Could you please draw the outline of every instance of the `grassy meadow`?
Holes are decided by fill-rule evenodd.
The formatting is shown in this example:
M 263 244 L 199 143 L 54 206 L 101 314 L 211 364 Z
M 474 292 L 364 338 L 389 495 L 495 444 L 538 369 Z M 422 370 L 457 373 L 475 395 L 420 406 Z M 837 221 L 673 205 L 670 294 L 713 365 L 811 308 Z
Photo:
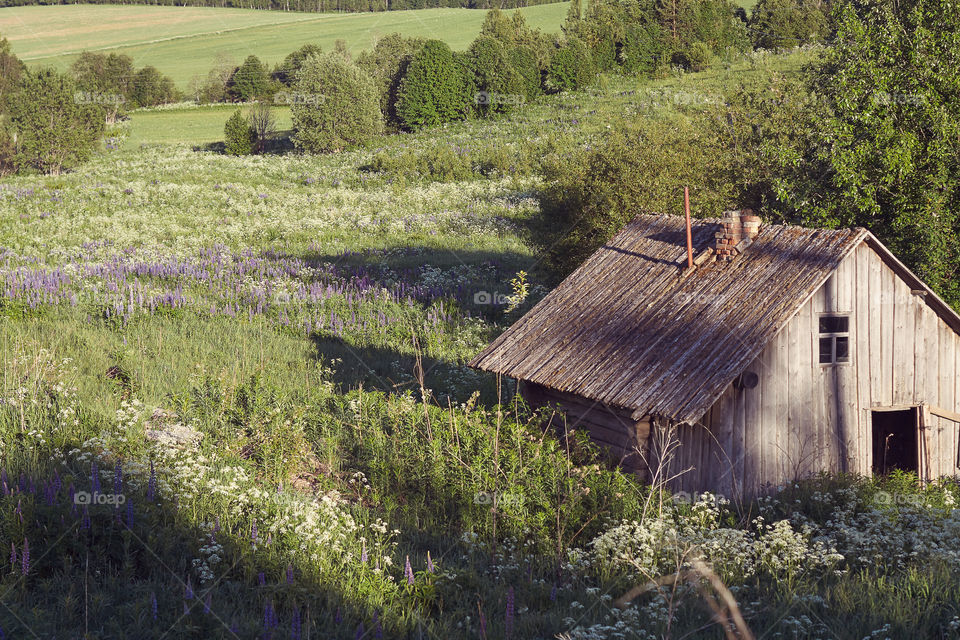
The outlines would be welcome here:
M 464 9 L 431 9 L 374 13 L 327 14 L 184 7 L 78 5 L 35 6 L 0 9 L 0 33 L 10 41 L 15 54 L 30 65 L 48 65 L 65 70 L 82 50 L 111 51 L 130 55 L 137 67 L 152 65 L 173 79 L 182 90 L 194 76 L 205 76 L 219 56 L 239 62 L 253 53 L 267 64 L 276 64 L 292 51 L 307 43 L 319 44 L 325 51 L 332 49 L 336 40 L 343 38 L 352 54 L 371 49 L 378 38 L 391 33 L 441 39 L 455 49 L 465 49 L 478 33 L 485 17 L 485 11 Z M 566 14 L 568 2 L 559 2 L 507 11 L 522 11 L 530 25 L 549 33 L 558 32 Z
M 0 182 L 0 631 L 12 638 L 222 638 L 599 639 L 724 638 L 709 603 L 728 594 L 757 638 L 957 638 L 960 633 L 960 488 L 947 482 L 918 490 L 910 478 L 820 477 L 785 486 L 777 497 L 741 504 L 713 494 L 674 499 L 613 468 L 585 438 L 574 434 L 561 445 L 542 414 L 523 407 L 510 383 L 469 369 L 465 362 L 549 290 L 529 239 L 545 171 L 580 148 L 600 143 L 620 116 L 643 118 L 668 130 L 757 78 L 797 72 L 817 51 L 718 62 L 710 71 L 652 80 L 605 76 L 586 93 L 547 96 L 510 114 L 379 138 L 364 148 L 328 155 L 281 153 L 229 158 L 204 142 L 218 140 L 232 106 L 135 111 L 91 162 L 60 176 L 12 176 Z M 694 555 L 709 563 L 723 587 L 680 571 Z M 627 604 L 619 596 L 658 579 Z

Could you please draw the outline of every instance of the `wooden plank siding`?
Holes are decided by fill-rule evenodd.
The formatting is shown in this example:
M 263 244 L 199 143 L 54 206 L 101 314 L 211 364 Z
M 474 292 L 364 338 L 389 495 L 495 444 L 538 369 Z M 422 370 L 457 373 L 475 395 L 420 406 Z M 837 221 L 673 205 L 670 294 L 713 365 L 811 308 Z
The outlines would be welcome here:
M 760 376 L 754 389 L 739 389 L 732 382 L 701 422 L 706 430 L 682 429 L 675 470 L 709 463 L 712 469 L 691 471 L 678 485 L 686 491 L 716 490 L 734 499 L 763 492 L 766 485 L 778 485 L 793 478 L 809 476 L 819 471 L 870 473 L 872 469 L 872 407 L 927 405 L 958 412 L 957 401 L 960 396 L 960 337 L 865 243 L 858 247 L 746 369 Z M 933 476 L 956 475 L 960 424 L 928 412 L 929 467 Z M 819 316 L 825 313 L 850 315 L 850 364 L 819 365 Z

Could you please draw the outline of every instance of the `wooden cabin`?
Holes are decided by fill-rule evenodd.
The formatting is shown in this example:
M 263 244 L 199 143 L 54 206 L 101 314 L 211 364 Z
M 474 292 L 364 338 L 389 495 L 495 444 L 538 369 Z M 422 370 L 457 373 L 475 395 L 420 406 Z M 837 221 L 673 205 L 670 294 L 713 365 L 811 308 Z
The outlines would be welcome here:
M 768 487 L 823 471 L 880 474 L 898 468 L 914 471 L 924 480 L 957 474 L 960 424 L 960 317 L 866 229 L 821 230 L 762 224 L 748 212 L 731 212 L 722 219 L 696 220 L 692 227 L 693 268 L 689 267 L 684 218 L 640 215 L 474 359 L 471 366 L 519 380 L 521 391 L 532 405 L 558 405 L 563 411 L 563 429 L 587 430 L 617 461 L 649 479 L 668 479 L 673 490 L 717 492 L 736 499 L 758 494 Z

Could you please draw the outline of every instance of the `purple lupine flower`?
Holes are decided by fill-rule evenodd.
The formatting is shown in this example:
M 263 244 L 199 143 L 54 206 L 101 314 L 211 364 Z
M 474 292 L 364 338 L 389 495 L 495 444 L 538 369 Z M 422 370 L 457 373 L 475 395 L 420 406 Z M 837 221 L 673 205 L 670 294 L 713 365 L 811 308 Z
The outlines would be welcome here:
M 427 553 L 427 571 L 432 574 L 435 570 L 435 567 L 433 562 L 429 550 Z
M 374 611 L 373 618 L 374 633 L 374 637 L 378 640 L 383 640 L 383 630 L 379 614 L 377 611 Z
M 150 463 L 150 474 L 148 482 L 147 494 L 146 497 L 147 501 L 152 503 L 154 501 L 156 489 L 156 476 L 152 460 Z
M 190 576 L 188 576 L 185 587 L 184 597 L 186 600 L 190 600 L 194 598 L 194 592 Z
M 276 615 L 272 603 L 268 601 L 265 605 L 264 611 L 263 628 L 267 633 L 277 626 L 276 619 Z
M 23 575 L 25 576 L 29 573 L 30 567 L 30 554 L 28 541 L 25 537 L 21 556 L 22 558 L 22 566 L 21 570 Z
M 215 519 L 214 530 L 213 528 L 213 533 L 218 533 L 221 529 L 220 517 L 218 514 Z
M 158 605 L 156 595 L 154 591 L 151 595 L 151 607 L 152 618 L 155 622 L 158 617 Z
M 261 586 L 265 586 L 266 581 L 265 578 L 265 573 L 263 572 L 259 572 L 258 575 L 258 584 Z
M 99 470 L 95 459 L 92 464 L 91 479 L 92 477 L 91 493 L 96 494 L 100 492 L 100 481 Z
M 365 633 L 365 631 L 363 623 L 361 622 L 357 628 L 356 631 L 355 636 L 355 640 L 360 640 L 364 637 Z
M 414 579 L 414 575 L 410 561 L 408 556 L 406 556 L 405 567 L 404 571 L 408 585 L 413 585 L 415 580 Z
M 301 640 L 301 621 L 299 609 L 298 607 L 294 608 L 293 615 L 291 623 L 291 640 Z
M 83 517 L 81 523 L 81 530 L 89 530 L 91 525 L 88 506 L 84 505 Z
M 286 570 L 286 581 L 288 585 L 292 585 L 294 582 L 294 570 L 292 564 L 288 564 Z
M 368 560 L 368 554 L 366 544 L 364 540 L 362 544 L 361 561 L 362 563 L 366 564 Z
M 558 588 L 556 582 L 552 587 L 549 599 L 550 599 L 551 602 L 556 602 L 558 593 Z
M 334 619 L 335 623 L 339 625 L 342 621 L 342 616 L 340 608 L 338 607 L 335 612 Z
M 122 493 L 123 481 L 123 474 L 122 465 L 120 461 L 118 460 L 115 467 L 114 478 L 114 495 L 118 495 Z
M 251 528 L 251 541 L 256 544 L 258 537 L 258 533 L 256 520 L 253 520 Z
M 507 639 L 512 636 L 514 626 L 515 608 L 515 598 L 514 589 L 512 586 L 508 588 L 505 615 L 505 632 Z

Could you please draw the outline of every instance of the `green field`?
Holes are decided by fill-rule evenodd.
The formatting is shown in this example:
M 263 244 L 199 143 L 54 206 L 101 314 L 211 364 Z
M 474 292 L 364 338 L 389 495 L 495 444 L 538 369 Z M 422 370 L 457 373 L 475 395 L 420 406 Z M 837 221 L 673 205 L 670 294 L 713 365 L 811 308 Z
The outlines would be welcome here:
M 240 61 L 252 52 L 269 64 L 275 64 L 304 43 L 313 42 L 329 50 L 337 39 L 344 39 L 353 54 L 371 48 L 378 38 L 393 32 L 444 40 L 456 49 L 465 49 L 479 32 L 486 12 L 466 9 L 432 9 L 378 13 L 332 14 L 300 13 L 231 9 L 134 6 L 68 5 L 20 7 L 0 9 L 0 33 L 11 42 L 14 52 L 26 62 L 66 68 L 81 50 L 111 50 L 131 55 L 136 66 L 152 65 L 171 77 L 184 89 L 193 76 L 206 75 L 218 55 Z M 561 2 L 521 9 L 531 26 L 550 32 L 558 32 L 569 3 Z
M 184 143 L 200 145 L 221 141 L 223 137 L 224 124 L 237 107 L 236 105 L 208 105 L 202 107 L 178 109 L 164 109 L 136 112 L 132 114 L 127 128 L 129 132 L 125 142 L 127 148 L 135 148 L 143 144 L 153 144 Z M 283 132 L 291 129 L 290 107 L 278 106 L 273 111 L 276 118 L 278 131 Z

